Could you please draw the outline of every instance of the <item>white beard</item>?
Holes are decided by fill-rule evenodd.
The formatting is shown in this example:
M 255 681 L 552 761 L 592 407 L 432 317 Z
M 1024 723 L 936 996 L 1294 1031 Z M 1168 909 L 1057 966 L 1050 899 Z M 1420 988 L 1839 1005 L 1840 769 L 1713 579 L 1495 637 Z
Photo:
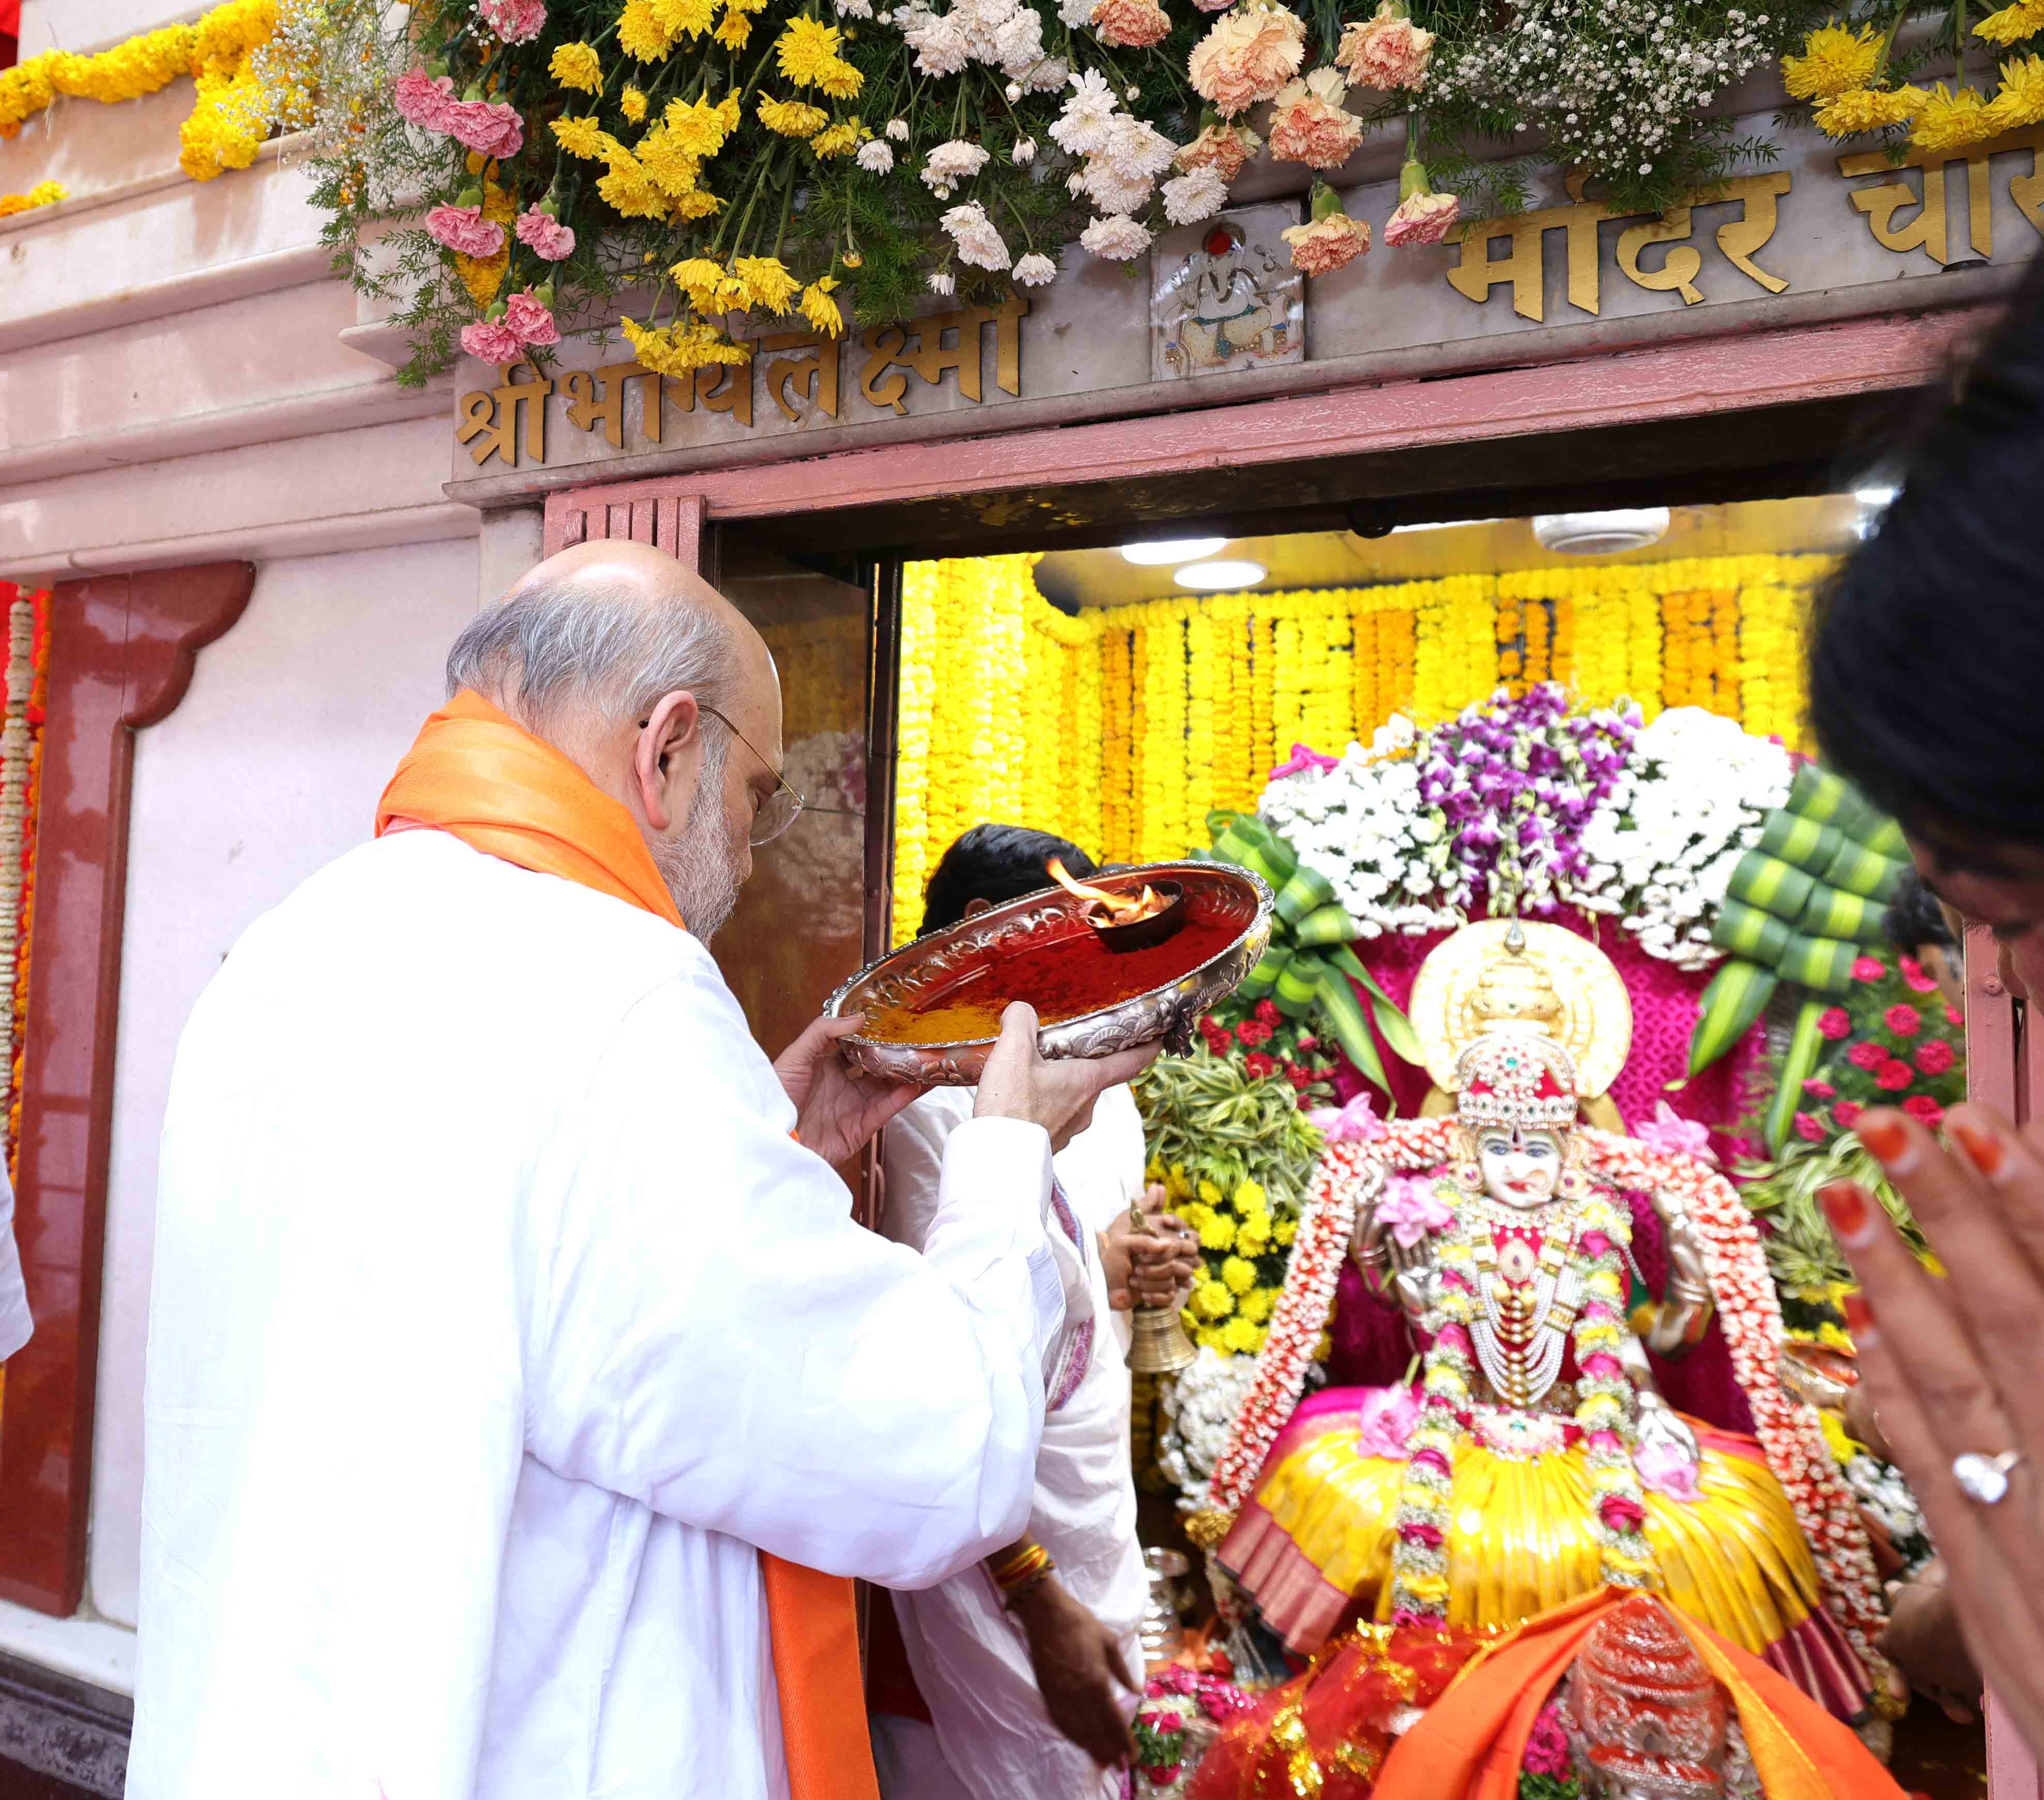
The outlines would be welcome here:
M 707 771 L 697 788 L 682 833 L 652 847 L 655 863 L 689 931 L 706 946 L 735 910 L 742 884 L 736 855 L 728 840 L 723 814 L 720 771 Z

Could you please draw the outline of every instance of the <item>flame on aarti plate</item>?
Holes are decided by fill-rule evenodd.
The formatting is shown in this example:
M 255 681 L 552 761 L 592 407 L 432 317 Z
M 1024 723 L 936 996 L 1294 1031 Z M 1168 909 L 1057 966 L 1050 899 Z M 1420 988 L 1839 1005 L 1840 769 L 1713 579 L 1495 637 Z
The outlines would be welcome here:
M 1134 924 L 1161 912 L 1168 902 L 1146 883 L 1138 897 L 1118 896 L 1072 879 L 1059 859 L 1053 856 L 1046 865 L 1046 871 L 1061 887 L 1096 910 L 1088 912 L 1088 921 L 1097 928 Z

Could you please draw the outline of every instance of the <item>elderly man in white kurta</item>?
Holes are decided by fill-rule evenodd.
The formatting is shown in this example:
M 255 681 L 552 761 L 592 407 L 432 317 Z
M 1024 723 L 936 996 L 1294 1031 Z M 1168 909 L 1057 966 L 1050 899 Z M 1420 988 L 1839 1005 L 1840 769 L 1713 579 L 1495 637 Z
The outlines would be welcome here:
M 1013 1539 L 1027 1519 L 1062 1293 L 1044 1235 L 1052 1151 L 1143 1058 L 1045 1065 L 1026 1008 L 1012 1009 L 970 1121 L 947 1144 L 939 1212 L 922 1256 L 859 1229 L 831 1167 L 909 1098 L 848 1076 L 821 1025 L 770 1066 L 703 944 L 730 910 L 755 841 L 785 816 L 778 687 L 758 635 L 709 588 L 649 548 L 598 544 L 553 558 L 462 635 L 449 659 L 450 693 L 385 792 L 376 840 L 322 871 L 247 933 L 198 1004 L 181 1044 L 164 1129 L 147 1393 L 142 1602 L 130 1800 L 459 1800 L 594 1795 L 689 1800 L 871 1800 L 847 1580 L 930 1584 Z

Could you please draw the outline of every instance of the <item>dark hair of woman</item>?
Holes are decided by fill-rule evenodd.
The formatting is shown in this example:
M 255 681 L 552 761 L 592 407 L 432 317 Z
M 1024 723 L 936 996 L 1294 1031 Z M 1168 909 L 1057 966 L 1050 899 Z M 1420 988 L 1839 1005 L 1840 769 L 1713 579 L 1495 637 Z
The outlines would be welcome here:
M 1914 953 L 1930 946 L 1954 950 L 1958 947 L 1937 900 L 1912 869 L 1904 879 L 1883 916 L 1882 928 L 1888 943 L 1903 952 Z
M 1996 844 L 2044 848 L 2044 257 L 2033 260 L 2006 314 L 1950 382 L 1925 394 L 1928 411 L 1904 453 L 1902 487 L 1873 531 L 1819 598 L 1810 649 L 1809 721 L 1825 758 L 1950 867 L 1997 871 Z
M 946 850 L 928 885 L 921 935 L 953 925 L 966 917 L 968 905 L 976 898 L 997 906 L 1051 886 L 1045 864 L 1055 856 L 1075 879 L 1083 879 L 1097 871 L 1094 860 L 1084 852 L 1062 837 L 1020 826 L 982 823 L 966 831 Z

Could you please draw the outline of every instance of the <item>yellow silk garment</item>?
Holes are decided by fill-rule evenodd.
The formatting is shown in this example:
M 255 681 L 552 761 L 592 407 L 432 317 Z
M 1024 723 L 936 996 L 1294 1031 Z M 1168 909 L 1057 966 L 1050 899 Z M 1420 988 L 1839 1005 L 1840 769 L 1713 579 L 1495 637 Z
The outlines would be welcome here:
M 1585 1453 L 1580 1446 L 1525 1459 L 1505 1457 L 1465 1437 L 1455 1451 L 1447 1544 L 1450 1626 L 1508 1628 L 1603 1587 L 1594 1497 Z M 1644 1532 L 1658 1561 L 1667 1600 L 1755 1656 L 1801 1625 L 1819 1603 L 1819 1573 L 1785 1494 L 1764 1465 L 1706 1446 L 1701 1452 L 1697 1499 L 1686 1503 L 1646 1492 Z M 1327 1433 L 1296 1450 L 1263 1480 L 1257 1500 L 1327 1580 L 1388 1621 L 1396 1510 L 1405 1470 L 1403 1462 L 1361 1455 L 1353 1433 Z

